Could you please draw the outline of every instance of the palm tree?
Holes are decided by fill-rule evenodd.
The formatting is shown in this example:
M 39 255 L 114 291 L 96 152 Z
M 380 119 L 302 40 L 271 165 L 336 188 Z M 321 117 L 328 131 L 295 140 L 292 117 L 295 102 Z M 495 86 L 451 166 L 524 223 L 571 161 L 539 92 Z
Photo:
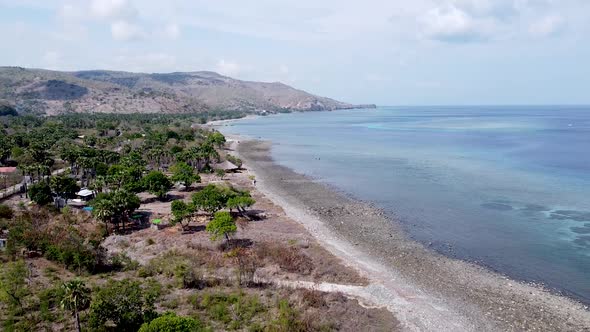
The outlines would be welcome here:
M 92 212 L 94 216 L 105 224 L 106 233 L 108 234 L 108 224 L 113 218 L 116 212 L 114 204 L 111 201 L 106 194 L 98 195 L 91 203 L 93 208 Z
M 81 328 L 79 316 L 79 312 L 88 308 L 90 304 L 90 295 L 91 291 L 85 284 L 81 279 L 75 279 L 70 281 L 63 284 L 62 287 L 64 294 L 60 304 L 61 304 L 62 308 L 71 312 L 75 316 L 77 332 L 81 332 Z

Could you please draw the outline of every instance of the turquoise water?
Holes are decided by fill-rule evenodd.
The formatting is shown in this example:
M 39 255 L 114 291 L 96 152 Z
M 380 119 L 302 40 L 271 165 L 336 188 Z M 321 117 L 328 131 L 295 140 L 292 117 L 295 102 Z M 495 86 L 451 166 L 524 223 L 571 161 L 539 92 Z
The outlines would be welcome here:
M 356 110 L 329 112 L 286 114 L 239 121 L 221 129 L 226 133 L 236 133 L 273 141 L 272 157 L 281 164 L 335 186 L 360 199 L 373 202 L 397 218 L 411 237 L 446 255 L 476 262 L 518 279 L 540 282 L 590 304 L 590 107 L 548 107 L 383 107 L 373 110 Z

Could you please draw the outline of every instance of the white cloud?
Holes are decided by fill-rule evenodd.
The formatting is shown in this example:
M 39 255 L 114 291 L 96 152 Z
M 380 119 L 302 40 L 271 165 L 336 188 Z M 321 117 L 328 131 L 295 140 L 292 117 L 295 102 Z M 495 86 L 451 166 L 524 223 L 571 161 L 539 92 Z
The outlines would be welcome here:
M 164 27 L 163 32 L 164 36 L 165 36 L 171 39 L 178 39 L 181 33 L 179 25 L 175 23 L 170 23 Z
M 216 71 L 220 73 L 221 74 L 229 76 L 235 76 L 239 74 L 243 69 L 242 66 L 237 63 L 232 61 L 228 61 L 224 59 L 220 59 L 222 60 L 219 60 L 216 67 Z
M 136 40 L 140 39 L 144 37 L 144 33 L 141 28 L 137 25 L 128 22 L 123 20 L 122 20 L 111 23 L 111 32 L 112 36 L 115 40 L 122 41 L 127 41 Z
M 549 15 L 531 23 L 529 27 L 529 31 L 533 36 L 538 37 L 545 37 L 553 35 L 559 33 L 563 29 L 564 25 L 564 21 L 562 17 L 557 15 Z
M 129 1 L 125 0 L 92 0 L 90 7 L 90 11 L 93 16 L 98 18 L 105 19 L 115 19 L 128 18 L 133 17 L 137 15 L 137 10 Z
M 496 23 L 490 18 L 485 17 L 476 19 L 466 11 L 453 5 L 449 6 L 439 7 L 430 10 L 417 20 L 422 26 L 423 35 L 427 38 L 445 42 L 457 43 L 478 42 L 488 40 L 493 34 L 496 28 Z

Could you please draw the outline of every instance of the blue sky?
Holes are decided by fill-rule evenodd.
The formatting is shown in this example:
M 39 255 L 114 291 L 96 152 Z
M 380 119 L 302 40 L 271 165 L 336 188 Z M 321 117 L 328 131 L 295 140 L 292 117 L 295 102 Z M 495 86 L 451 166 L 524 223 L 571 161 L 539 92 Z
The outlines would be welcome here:
M 367 0 L 363 1 L 335 0 L 250 0 L 169 0 L 165 1 L 145 0 L 22 0 L 18 1 L 0 0 L 0 40 L 3 46 L 0 56 L 0 64 L 64 70 L 101 69 L 154 72 L 212 70 L 240 79 L 263 81 L 280 81 L 313 93 L 355 103 L 376 103 L 382 105 L 473 104 L 590 104 L 590 0 Z

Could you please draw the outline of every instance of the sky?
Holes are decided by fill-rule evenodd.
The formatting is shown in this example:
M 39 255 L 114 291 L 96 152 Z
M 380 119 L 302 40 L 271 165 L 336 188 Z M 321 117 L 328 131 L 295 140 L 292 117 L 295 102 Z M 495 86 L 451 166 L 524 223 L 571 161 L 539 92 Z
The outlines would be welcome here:
M 210 70 L 239 79 L 259 81 L 279 81 L 312 93 L 354 103 L 374 103 L 380 105 L 590 104 L 590 0 L 247 0 L 76 0 L 0 0 L 0 65 L 67 70 L 103 69 L 146 72 L 165 72 Z

